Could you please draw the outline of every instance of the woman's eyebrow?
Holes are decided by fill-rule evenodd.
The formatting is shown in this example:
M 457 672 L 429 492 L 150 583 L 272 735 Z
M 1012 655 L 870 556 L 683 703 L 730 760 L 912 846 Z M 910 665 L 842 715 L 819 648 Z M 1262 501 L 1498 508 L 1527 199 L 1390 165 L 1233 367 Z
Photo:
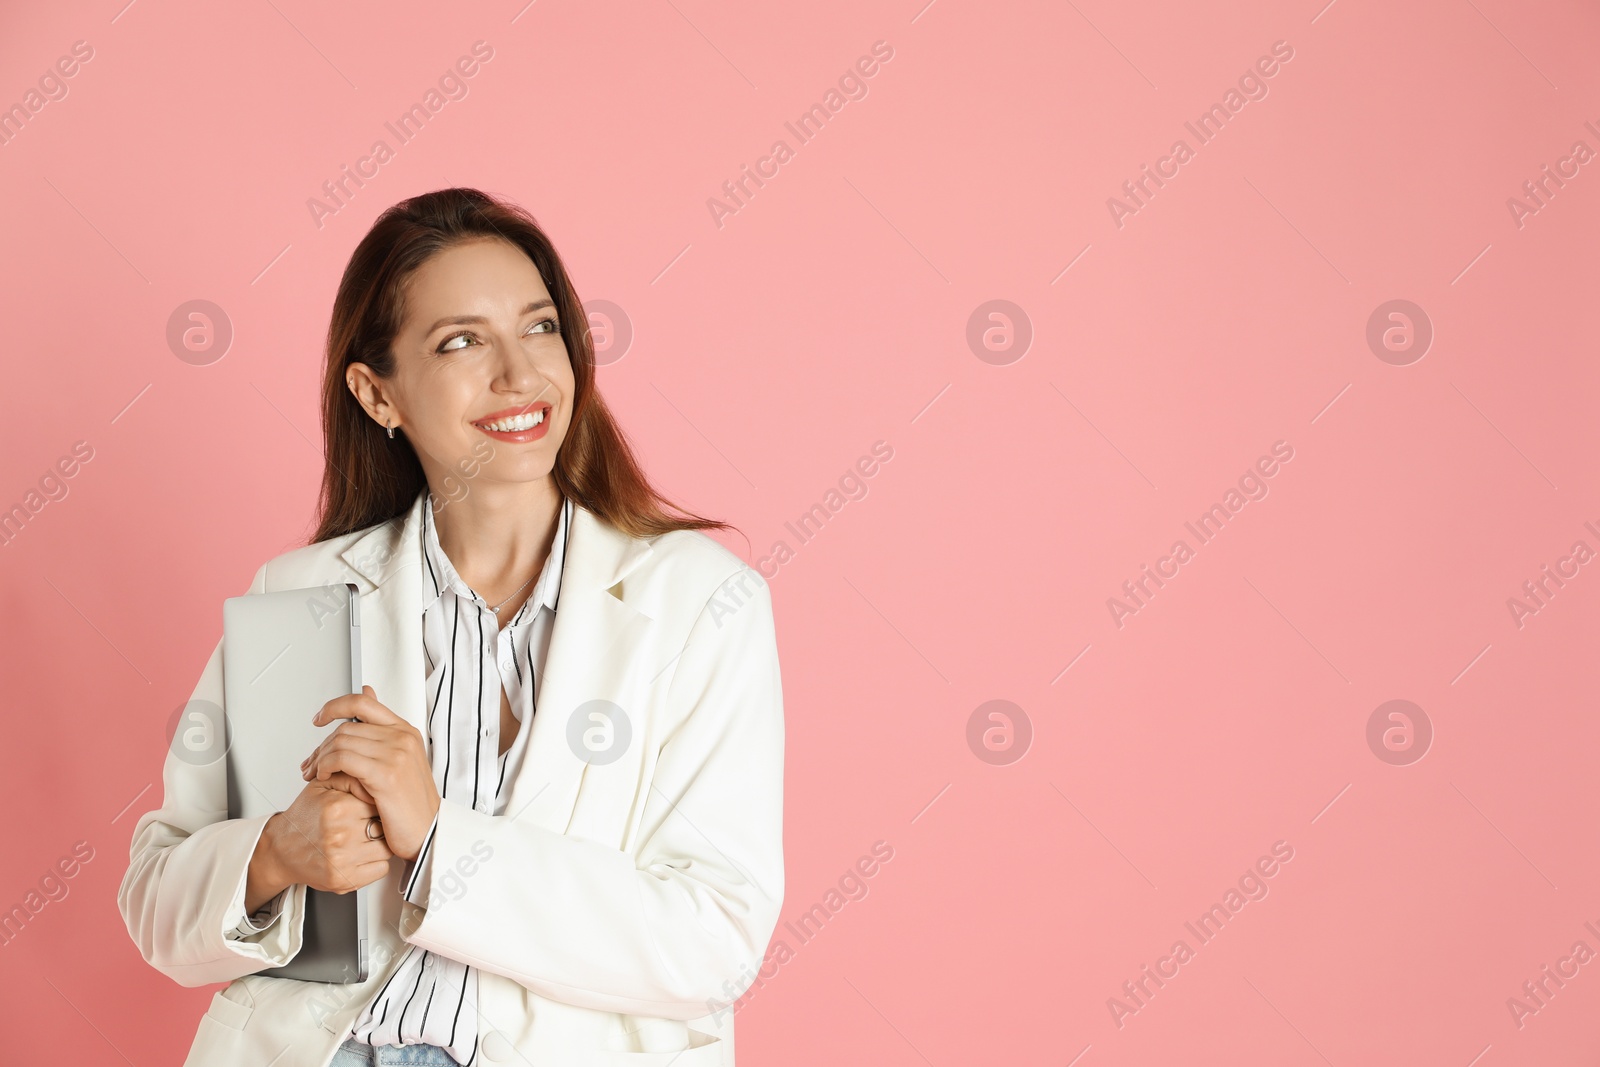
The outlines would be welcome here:
M 489 320 L 482 316 L 448 316 L 439 320 L 429 327 L 425 334 L 431 334 L 446 325 L 465 324 L 486 324 Z M 553 300 L 547 298 L 530 302 L 518 314 L 519 318 L 542 308 L 555 306 Z

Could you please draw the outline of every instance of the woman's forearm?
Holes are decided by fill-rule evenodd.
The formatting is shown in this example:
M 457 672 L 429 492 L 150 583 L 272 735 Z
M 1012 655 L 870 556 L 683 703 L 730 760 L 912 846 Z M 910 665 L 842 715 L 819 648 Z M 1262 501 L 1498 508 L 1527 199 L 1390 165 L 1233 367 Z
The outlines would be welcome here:
M 258 839 L 248 867 L 244 908 L 246 915 L 252 914 L 264 904 L 293 883 L 284 873 L 274 846 L 276 825 L 282 813 L 271 816 Z

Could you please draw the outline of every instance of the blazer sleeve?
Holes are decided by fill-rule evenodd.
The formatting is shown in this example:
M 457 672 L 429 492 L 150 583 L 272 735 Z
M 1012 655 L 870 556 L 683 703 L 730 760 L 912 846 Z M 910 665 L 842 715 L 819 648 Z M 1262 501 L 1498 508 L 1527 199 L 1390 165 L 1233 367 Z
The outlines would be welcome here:
M 784 886 L 781 818 L 784 744 L 781 687 L 770 592 L 757 576 L 758 588 L 736 609 L 714 596 L 701 611 L 678 658 L 667 700 L 675 730 L 661 745 L 644 807 L 636 854 L 446 800 L 440 806 L 429 848 L 433 900 L 404 938 L 420 947 L 512 979 L 540 996 L 595 1010 L 690 1020 L 705 1016 L 738 996 L 754 979 L 779 916 Z M 438 892 L 438 880 L 486 844 L 496 859 L 474 875 L 466 904 L 458 906 Z
M 185 731 L 202 728 L 201 722 L 180 719 L 174 743 L 169 744 L 163 764 L 163 801 L 161 807 L 143 815 L 135 826 L 130 847 L 130 862 L 118 892 L 118 905 L 130 935 L 146 962 L 185 987 L 225 982 L 287 963 L 302 949 L 306 886 L 297 884 L 284 891 L 268 922 L 259 928 L 248 920 L 243 907 L 249 861 L 269 816 L 228 820 L 224 746 L 209 741 L 198 750 L 184 744 Z M 225 708 L 220 639 L 190 699 Z M 262 565 L 248 592 L 264 591 L 266 566 Z

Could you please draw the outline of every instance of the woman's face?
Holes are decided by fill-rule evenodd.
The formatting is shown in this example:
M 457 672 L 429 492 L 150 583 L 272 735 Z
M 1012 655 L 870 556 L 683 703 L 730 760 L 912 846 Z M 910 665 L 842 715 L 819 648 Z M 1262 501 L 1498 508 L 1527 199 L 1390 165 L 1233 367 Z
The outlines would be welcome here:
M 406 319 L 392 345 L 396 372 L 387 380 L 376 379 L 363 365 L 355 365 L 388 403 L 365 405 L 382 421 L 401 427 L 417 453 L 434 496 L 454 500 L 466 495 L 474 481 L 525 482 L 548 478 L 568 428 L 575 385 L 573 371 L 562 334 L 577 325 L 562 322 L 537 268 L 520 248 L 499 238 L 481 238 L 458 244 L 432 257 L 412 275 L 406 288 Z

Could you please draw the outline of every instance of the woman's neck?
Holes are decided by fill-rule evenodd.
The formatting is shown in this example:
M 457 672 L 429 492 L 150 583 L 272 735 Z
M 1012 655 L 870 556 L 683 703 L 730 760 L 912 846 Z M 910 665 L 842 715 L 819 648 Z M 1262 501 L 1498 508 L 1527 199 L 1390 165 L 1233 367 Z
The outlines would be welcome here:
M 515 593 L 519 604 L 532 594 L 533 581 L 549 554 L 559 522 L 562 498 L 552 479 L 529 483 L 468 483 L 464 494 L 458 492 L 455 499 L 431 490 L 433 515 L 439 545 L 462 580 L 492 606 Z M 502 620 L 510 616 L 502 609 Z

